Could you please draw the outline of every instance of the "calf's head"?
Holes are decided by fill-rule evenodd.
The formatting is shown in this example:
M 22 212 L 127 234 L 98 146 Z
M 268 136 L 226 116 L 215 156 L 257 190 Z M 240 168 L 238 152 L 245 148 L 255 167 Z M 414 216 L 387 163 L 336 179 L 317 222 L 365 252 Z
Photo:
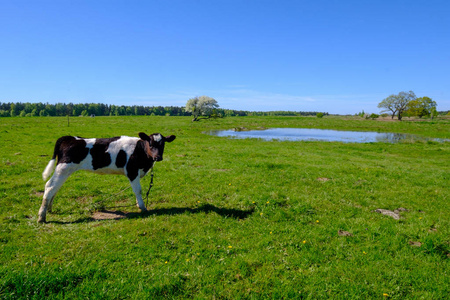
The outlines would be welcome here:
M 163 159 L 163 154 L 164 150 L 165 142 L 172 142 L 177 137 L 174 135 L 167 136 L 165 137 L 158 133 L 152 134 L 153 135 L 148 135 L 140 131 L 139 136 L 143 141 L 145 141 L 149 143 L 145 143 L 145 150 L 150 157 L 155 161 L 162 161 Z

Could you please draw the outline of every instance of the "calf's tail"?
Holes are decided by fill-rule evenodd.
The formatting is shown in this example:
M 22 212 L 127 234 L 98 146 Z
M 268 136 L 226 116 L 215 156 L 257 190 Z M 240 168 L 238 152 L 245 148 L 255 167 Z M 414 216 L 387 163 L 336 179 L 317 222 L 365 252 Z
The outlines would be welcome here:
M 45 182 L 48 178 L 49 178 L 53 171 L 56 163 L 56 157 L 55 159 L 51 159 L 45 169 L 43 173 L 42 172 L 42 177 Z
M 42 174 L 42 177 L 45 182 L 50 176 L 55 168 L 57 155 L 62 142 L 62 138 L 61 138 L 59 139 L 58 139 L 55 145 L 53 155 L 51 160 L 50 160 Z

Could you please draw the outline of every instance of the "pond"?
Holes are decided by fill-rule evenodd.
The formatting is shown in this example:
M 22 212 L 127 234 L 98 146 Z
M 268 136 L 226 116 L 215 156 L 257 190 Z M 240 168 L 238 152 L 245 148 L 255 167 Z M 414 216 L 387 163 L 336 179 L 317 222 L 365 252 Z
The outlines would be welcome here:
M 428 138 L 410 134 L 390 133 L 367 132 L 351 131 L 326 130 L 322 129 L 292 128 L 269 128 L 271 129 L 253 130 L 213 130 L 207 133 L 216 136 L 242 139 L 249 138 L 254 138 L 266 140 L 299 141 L 322 141 L 335 142 L 358 143 L 370 143 L 375 142 L 396 143 L 404 141 L 408 142 L 425 141 L 434 141 L 439 142 L 450 141 L 449 139 Z

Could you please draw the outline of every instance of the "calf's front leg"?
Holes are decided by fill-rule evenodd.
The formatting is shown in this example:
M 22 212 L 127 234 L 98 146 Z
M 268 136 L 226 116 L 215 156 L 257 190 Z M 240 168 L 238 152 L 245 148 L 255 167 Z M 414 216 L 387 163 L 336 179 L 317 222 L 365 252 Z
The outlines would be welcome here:
M 136 204 L 139 209 L 144 212 L 148 211 L 147 210 L 144 203 L 142 196 L 142 191 L 140 183 L 140 179 L 138 175 L 133 181 L 130 181 L 131 186 L 134 193 L 136 197 Z

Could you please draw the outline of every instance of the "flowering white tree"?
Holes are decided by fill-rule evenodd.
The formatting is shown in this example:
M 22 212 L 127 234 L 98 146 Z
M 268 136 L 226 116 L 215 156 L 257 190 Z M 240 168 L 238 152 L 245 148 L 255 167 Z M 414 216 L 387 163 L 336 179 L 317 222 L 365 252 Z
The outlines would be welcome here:
M 216 100 L 210 97 L 206 96 L 201 96 L 199 97 L 195 97 L 188 100 L 185 108 L 187 112 L 191 112 L 192 113 L 194 118 L 193 121 L 198 121 L 199 117 L 200 116 L 204 116 L 208 118 L 211 117 L 212 112 L 213 114 L 214 109 L 218 108 L 219 106 Z

